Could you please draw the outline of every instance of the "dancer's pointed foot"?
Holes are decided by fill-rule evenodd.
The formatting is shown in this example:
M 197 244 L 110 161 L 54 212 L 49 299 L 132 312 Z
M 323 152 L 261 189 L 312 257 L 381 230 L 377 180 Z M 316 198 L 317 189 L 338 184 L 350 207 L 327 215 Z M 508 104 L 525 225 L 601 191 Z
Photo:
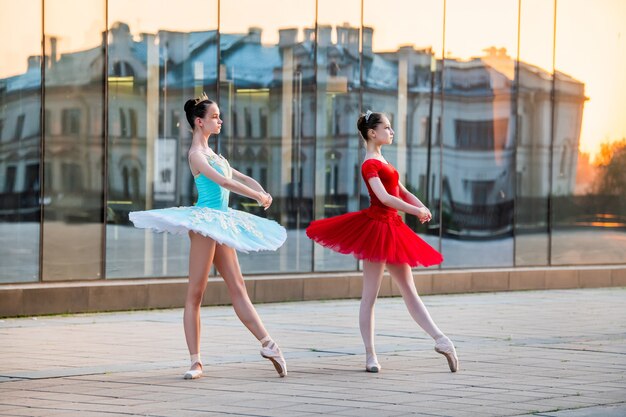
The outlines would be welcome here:
M 459 362 L 456 351 L 454 345 L 450 339 L 446 336 L 442 336 L 436 339 L 435 351 L 445 356 L 448 362 L 449 367 L 451 372 L 457 372 L 459 366 Z
M 287 375 L 287 367 L 286 362 L 278 345 L 268 336 L 260 341 L 262 345 L 260 352 L 261 356 L 271 361 L 280 377 L 283 377 Z
M 201 377 L 203 373 L 203 365 L 199 356 L 193 355 L 197 357 L 192 359 L 192 361 L 190 369 L 184 374 L 183 378 L 186 379 L 196 379 Z
M 375 354 L 371 355 L 367 355 L 366 358 L 366 371 L 369 372 L 374 373 L 378 373 L 381 369 L 381 367 L 379 363 Z

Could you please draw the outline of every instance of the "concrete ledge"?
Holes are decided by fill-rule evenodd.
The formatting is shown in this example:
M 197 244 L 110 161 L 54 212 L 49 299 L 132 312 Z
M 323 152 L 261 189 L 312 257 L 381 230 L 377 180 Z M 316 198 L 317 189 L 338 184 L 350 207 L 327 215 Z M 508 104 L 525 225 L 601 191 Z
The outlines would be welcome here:
M 566 289 L 579 288 L 578 275 L 578 269 L 559 269 L 552 271 L 546 271 L 546 276 L 545 285 L 546 289 Z
M 0 285 L 0 317 L 29 316 L 34 315 L 183 307 L 187 288 L 187 278 L 168 278 L 164 279 L 139 279 L 17 284 Z M 626 266 L 599 266 L 512 268 L 461 270 L 422 270 L 414 273 L 415 286 L 420 294 L 439 294 L 481 292 L 626 286 Z M 254 303 L 351 298 L 359 298 L 362 290 L 361 272 L 282 275 L 274 276 L 246 276 L 246 288 Z M 203 301 L 204 306 L 230 304 L 230 299 L 226 285 L 219 277 L 210 277 Z M 379 293 L 381 297 L 400 295 L 397 287 L 389 276 L 385 274 Z
M 613 269 L 611 272 L 611 286 L 626 286 L 626 268 L 621 268 L 623 269 Z
M 432 277 L 433 289 L 432 294 L 453 293 L 461 293 L 472 292 L 472 273 L 465 271 L 453 271 L 446 273 L 432 273 Z
M 611 280 L 612 270 L 580 270 L 578 273 L 579 286 L 582 288 L 589 288 L 606 287 L 611 286 Z

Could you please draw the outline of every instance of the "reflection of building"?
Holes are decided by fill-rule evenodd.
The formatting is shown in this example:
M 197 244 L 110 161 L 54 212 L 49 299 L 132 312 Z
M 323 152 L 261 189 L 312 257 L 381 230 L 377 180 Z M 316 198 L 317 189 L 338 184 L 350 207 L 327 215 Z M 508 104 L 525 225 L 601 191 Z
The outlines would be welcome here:
M 550 191 L 551 103 L 551 74 L 524 62 L 519 63 L 519 94 L 513 97 L 515 77 L 515 61 L 506 55 L 506 51 L 489 48 L 486 56 L 466 62 L 447 60 L 443 84 L 444 106 L 443 146 L 444 172 L 442 196 L 445 206 L 451 206 L 451 217 L 460 218 L 460 223 L 477 232 L 500 231 L 511 230 L 514 199 L 523 207 L 524 201 L 545 202 L 548 195 L 570 195 L 574 190 L 579 139 L 584 97 L 583 84 L 570 78 L 560 77 L 555 104 L 555 111 L 563 116 L 566 122 L 556 130 L 553 146 L 554 152 L 552 187 Z M 546 217 L 535 220 L 545 225 Z
M 30 57 L 28 63 L 28 69 L 25 74 L 0 80 L 0 97 L 4 97 L 3 104 L 0 113 L 0 214 L 2 219 L 33 221 L 39 219 L 39 172 L 40 154 L 39 150 L 40 136 L 39 97 L 40 75 L 40 62 L 38 57 Z M 24 94 L 27 98 L 23 99 Z
M 337 43 L 331 43 L 331 26 L 320 25 L 316 64 L 314 29 L 305 29 L 300 42 L 297 29 L 281 29 L 278 45 L 262 45 L 260 29 L 252 28 L 245 34 L 219 34 L 214 31 L 187 33 L 163 31 L 134 40 L 126 23 L 116 23 L 110 31 L 108 82 L 108 196 L 112 221 L 125 221 L 124 213 L 131 209 L 192 203 L 192 182 L 184 154 L 190 139 L 181 103 L 200 90 L 215 91 L 219 81 L 220 106 L 226 123 L 221 140 L 222 149 L 236 168 L 266 183 L 280 205 L 281 221 L 291 227 L 306 225 L 318 210 L 312 206 L 316 192 L 324 196 L 322 215 L 359 208 L 359 156 L 355 122 L 359 109 L 359 89 L 363 89 L 364 107 L 387 111 L 394 125 L 398 141 L 388 155 L 403 176 L 403 181 L 433 201 L 443 200 L 444 230 L 454 234 L 496 234 L 511 231 L 514 198 L 546 198 L 549 185 L 551 109 L 551 74 L 525 63 L 520 63 L 518 103 L 514 103 L 515 62 L 502 51 L 490 50 L 485 57 L 464 61 L 449 59 L 433 62 L 433 52 L 406 47 L 385 54 L 371 51 L 372 31 L 366 27 L 363 38 L 363 78 L 361 83 L 358 27 L 336 27 Z M 72 211 L 72 215 L 96 219 L 101 208 L 103 155 L 98 137 L 103 128 L 102 63 L 101 48 L 57 56 L 51 40 L 51 57 L 46 57 L 45 134 L 45 193 L 51 208 L 46 216 L 65 218 L 70 214 L 63 208 L 79 205 L 83 212 Z M 1 116 L 0 171 L 3 177 L 0 213 L 5 220 L 38 212 L 40 130 L 39 121 L 40 58 L 31 56 L 27 73 L 1 81 L 0 88 L 6 104 Z M 573 193 L 584 92 L 581 83 L 558 73 L 552 194 L 560 195 Z M 11 106 L 13 91 L 20 95 L 19 107 Z M 216 63 L 218 38 L 220 43 L 219 78 Z M 80 89 L 81 93 L 67 96 L 67 89 Z

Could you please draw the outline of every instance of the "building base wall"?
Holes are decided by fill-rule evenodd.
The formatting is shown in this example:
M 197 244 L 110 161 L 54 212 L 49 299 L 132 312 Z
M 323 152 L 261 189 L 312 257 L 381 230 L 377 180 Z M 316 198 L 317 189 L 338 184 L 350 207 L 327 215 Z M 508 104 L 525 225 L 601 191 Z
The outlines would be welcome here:
M 169 278 L 165 279 L 148 279 L 16 284 L 0 285 L 0 317 L 30 316 L 37 315 L 148 309 L 159 308 L 178 308 L 184 306 L 187 278 Z M 474 270 L 421 271 L 413 273 L 416 287 L 420 295 L 527 290 L 611 287 L 626 287 L 626 266 L 594 266 L 588 267 L 486 269 Z M 362 288 L 361 274 L 356 272 L 266 276 L 251 276 L 246 278 L 246 286 L 251 299 L 255 303 L 320 300 L 327 299 L 360 298 Z M 203 306 L 228 305 L 230 301 L 226 287 L 219 277 L 210 277 L 203 301 Z M 381 297 L 396 296 L 401 294 L 386 274 L 379 293 Z

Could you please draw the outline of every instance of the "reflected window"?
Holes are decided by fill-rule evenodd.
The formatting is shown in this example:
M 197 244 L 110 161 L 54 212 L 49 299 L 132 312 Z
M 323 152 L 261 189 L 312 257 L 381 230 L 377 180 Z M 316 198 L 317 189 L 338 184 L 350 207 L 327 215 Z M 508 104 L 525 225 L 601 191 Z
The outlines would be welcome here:
M 120 108 L 119 110 L 120 124 L 120 136 L 123 137 L 127 137 L 128 135 L 128 131 L 126 117 L 124 110 Z
M 39 164 L 30 164 L 26 166 L 25 179 L 25 191 L 39 191 Z
M 267 116 L 266 112 L 262 109 L 259 109 L 260 129 L 260 134 L 262 138 L 266 138 L 268 135 L 268 125 Z
M 111 74 L 109 75 L 120 77 L 130 77 L 135 75 L 134 69 L 133 68 L 129 63 L 124 61 L 120 62 L 119 61 L 113 63 L 113 70 Z
M 124 199 L 129 200 L 138 201 L 140 198 L 140 169 L 131 165 L 125 165 L 122 169 L 121 173 L 122 177 L 122 190 Z M 167 168 L 162 170 L 158 173 L 161 183 L 170 183 L 173 179 L 173 171 Z
M 164 111 L 163 109 L 159 109 L 158 116 L 158 123 L 157 121 L 158 128 L 158 132 L 164 132 L 164 123 L 165 125 Z
M 14 135 L 14 140 L 20 140 L 22 137 L 23 130 L 24 126 L 25 116 L 26 115 L 23 114 L 19 115 L 16 121 L 16 125 Z
M 124 199 L 128 200 L 130 198 L 129 183 L 129 172 L 127 167 L 123 167 L 122 172 L 123 192 Z
M 131 138 L 136 138 L 137 136 L 137 123 L 138 125 L 137 117 L 137 113 L 135 109 L 129 109 L 129 121 L 130 129 L 129 134 Z
M 439 146 L 441 145 L 442 139 L 442 130 L 441 117 L 438 117 L 437 119 L 436 132 L 434 140 L 434 145 Z
M 134 200 L 138 200 L 140 195 L 140 174 L 138 169 L 137 168 L 133 168 L 131 172 L 132 190 L 132 196 Z
M 457 119 L 455 122 L 455 136 L 457 148 L 468 150 L 484 150 L 503 149 L 506 142 L 506 138 L 508 126 L 508 119 L 488 120 L 470 121 Z
M 83 191 L 83 186 L 82 171 L 81 166 L 75 163 L 62 163 L 62 176 L 64 185 L 63 190 L 67 192 L 79 192 Z
M 15 166 L 9 166 L 6 170 L 6 174 L 4 187 L 5 193 L 12 193 L 14 190 L 15 186 L 16 172 L 17 170 Z
M 489 198 L 493 193 L 495 185 L 495 181 L 468 181 L 470 189 L 471 195 L 471 200 L 474 205 L 487 205 Z
M 232 110 L 232 120 L 230 124 L 231 133 L 234 138 L 238 138 L 239 137 L 238 130 L 238 114 L 236 110 Z
M 77 108 L 73 108 L 69 109 L 63 109 L 62 114 L 62 133 L 65 135 L 76 135 L 80 133 L 80 124 L 81 110 Z
M 245 132 L 246 138 L 251 138 L 252 136 L 252 124 L 251 115 L 248 108 L 244 108 L 245 128 Z

